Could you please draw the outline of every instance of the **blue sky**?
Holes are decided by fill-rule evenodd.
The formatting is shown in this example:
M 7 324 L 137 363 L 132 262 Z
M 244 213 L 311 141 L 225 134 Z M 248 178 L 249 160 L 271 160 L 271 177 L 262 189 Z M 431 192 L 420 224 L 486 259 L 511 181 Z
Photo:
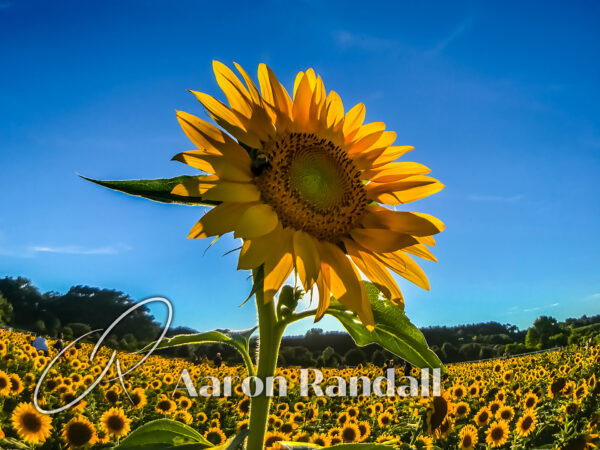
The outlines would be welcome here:
M 402 281 L 408 315 L 418 326 L 457 324 L 493 320 L 525 327 L 541 314 L 565 317 L 600 313 L 600 242 L 597 234 L 600 227 L 600 4 L 589 2 L 377 2 L 321 1 L 271 2 L 107 2 L 0 0 L 0 276 L 27 276 L 43 290 L 64 291 L 74 284 L 116 288 L 138 299 L 164 294 L 175 303 L 175 324 L 201 329 L 250 327 L 255 319 L 252 305 L 237 307 L 251 289 L 247 272 L 236 272 L 236 255 L 221 256 L 238 245 L 228 237 L 204 253 L 209 242 L 184 239 L 202 209 L 153 203 L 102 189 L 79 179 L 75 173 L 106 179 L 155 178 L 194 172 L 169 158 L 193 147 L 176 123 L 175 109 L 206 117 L 201 106 L 186 89 L 200 90 L 222 98 L 212 74 L 211 61 L 239 62 L 253 75 L 260 61 L 269 64 L 289 90 L 297 71 L 312 67 L 323 76 L 326 87 L 337 91 L 348 107 L 363 100 L 369 121 L 383 121 L 398 134 L 397 144 L 417 147 L 407 158 L 426 164 L 447 187 L 440 194 L 413 204 L 406 209 L 432 213 L 448 224 L 435 250 L 439 263 L 422 263 L 433 287 L 429 293 Z M 313 325 L 308 320 L 289 330 L 301 333 Z M 320 327 L 340 329 L 333 321 L 324 321 Z

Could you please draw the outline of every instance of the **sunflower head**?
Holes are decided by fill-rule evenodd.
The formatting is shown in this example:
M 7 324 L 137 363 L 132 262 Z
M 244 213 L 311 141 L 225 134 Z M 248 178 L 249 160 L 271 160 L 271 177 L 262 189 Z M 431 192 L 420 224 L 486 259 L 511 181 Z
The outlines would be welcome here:
M 81 416 L 76 416 L 64 425 L 62 431 L 62 437 L 64 441 L 70 448 L 77 449 L 85 448 L 92 445 L 97 442 L 97 434 L 95 426 L 85 417 Z
M 129 433 L 131 420 L 127 417 L 122 409 L 113 407 L 108 410 L 102 415 L 100 420 L 103 430 L 109 435 L 117 438 L 121 438 Z
M 509 427 L 507 423 L 503 421 L 498 421 L 491 424 L 487 432 L 486 437 L 486 442 L 493 447 L 499 447 L 503 445 L 507 442 L 509 435 Z
M 12 426 L 17 432 L 20 438 L 27 442 L 35 445 L 44 442 L 50 436 L 52 427 L 50 415 L 40 414 L 31 403 L 20 403 L 14 410 L 11 417 Z
M 357 314 L 366 326 L 373 326 L 373 315 L 359 275 L 359 271 L 376 284 L 388 299 L 399 305 L 403 305 L 403 298 L 390 270 L 425 288 L 429 287 L 425 275 L 408 254 L 436 260 L 426 246 L 435 244 L 432 235 L 443 231 L 444 225 L 432 216 L 393 210 L 395 206 L 411 202 L 438 192 L 444 186 L 433 178 L 427 176 L 429 169 L 419 163 L 394 161 L 412 149 L 408 146 L 392 146 L 397 136 L 379 122 L 365 123 L 365 105 L 358 104 L 346 112 L 338 93 L 326 91 L 322 80 L 312 69 L 298 73 L 292 98 L 269 68 L 262 64 L 258 68 L 259 89 L 245 71 L 236 64 L 243 81 L 225 65 L 215 62 L 214 69 L 217 81 L 228 101 L 227 105 L 204 93 L 193 92 L 222 130 L 188 113 L 177 112 L 182 129 L 199 149 L 175 155 L 174 159 L 190 165 L 208 174 L 176 186 L 171 193 L 181 196 L 200 197 L 204 201 L 216 206 L 203 217 L 188 235 L 192 238 L 218 237 L 230 232 L 243 240 L 238 269 L 254 269 L 264 266 L 264 299 L 269 302 L 291 273 L 296 272 L 305 291 L 319 290 L 319 304 L 316 319 L 320 319 L 326 310 L 331 295 Z

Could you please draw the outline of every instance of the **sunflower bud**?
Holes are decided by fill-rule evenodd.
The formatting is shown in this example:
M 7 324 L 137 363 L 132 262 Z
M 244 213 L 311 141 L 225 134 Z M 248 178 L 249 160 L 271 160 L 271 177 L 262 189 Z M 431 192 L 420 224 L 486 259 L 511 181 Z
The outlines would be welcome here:
M 286 285 L 281 290 L 278 299 L 277 310 L 279 318 L 282 319 L 287 317 L 293 313 L 297 307 L 299 301 L 303 294 L 301 289 Z

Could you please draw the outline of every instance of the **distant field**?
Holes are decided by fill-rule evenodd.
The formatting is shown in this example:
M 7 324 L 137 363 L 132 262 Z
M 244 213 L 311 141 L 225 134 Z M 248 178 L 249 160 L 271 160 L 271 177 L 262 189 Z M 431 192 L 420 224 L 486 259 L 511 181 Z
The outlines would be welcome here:
M 288 397 L 275 398 L 269 422 L 268 448 L 280 448 L 278 441 L 310 442 L 325 446 L 343 442 L 388 442 L 397 448 L 467 448 L 469 439 L 473 448 L 553 448 L 584 449 L 598 443 L 599 411 L 597 375 L 600 371 L 600 347 L 596 346 L 502 360 L 451 365 L 443 379 L 442 397 L 435 398 L 323 397 L 300 398 L 298 387 L 299 368 L 278 369 L 289 381 Z M 52 349 L 49 359 L 30 347 L 30 336 L 0 329 L 0 426 L 6 439 L 0 441 L 0 447 L 16 448 L 19 443 L 46 449 L 76 448 L 74 440 L 83 438 L 87 429 L 93 448 L 107 448 L 115 445 L 119 438 L 146 422 L 163 417 L 175 418 L 201 432 L 209 441 L 218 444 L 247 426 L 249 401 L 238 386 L 229 398 L 189 398 L 183 389 L 172 395 L 182 370 L 187 367 L 196 387 L 203 376 L 246 376 L 243 366 L 224 366 L 218 369 L 206 364 L 195 366 L 182 359 L 170 359 L 154 356 L 127 378 L 126 386 L 137 405 L 131 405 L 118 382 L 100 384 L 76 407 L 50 416 L 51 423 L 40 422 L 40 429 L 27 429 L 28 406 L 18 404 L 31 402 L 34 388 L 43 370 L 57 351 Z M 57 408 L 73 400 L 94 381 L 107 362 L 110 350 L 103 350 L 93 363 L 89 362 L 90 344 L 84 344 L 53 367 L 42 384 L 39 399 L 45 410 Z M 383 374 L 380 367 L 369 366 L 343 369 L 323 369 L 325 376 L 366 376 L 372 379 Z M 141 356 L 119 352 L 120 360 L 128 367 Z

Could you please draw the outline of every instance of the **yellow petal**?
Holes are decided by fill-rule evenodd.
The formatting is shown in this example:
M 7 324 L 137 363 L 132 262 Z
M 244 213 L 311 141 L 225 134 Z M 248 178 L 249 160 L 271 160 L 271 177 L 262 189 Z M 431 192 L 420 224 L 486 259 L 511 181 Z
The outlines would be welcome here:
M 253 176 L 249 166 L 243 167 L 238 161 L 230 159 L 220 155 L 208 155 L 204 152 L 200 151 L 189 151 L 175 155 L 172 159 L 182 162 L 205 172 L 215 174 L 219 176 L 219 178 L 234 181 L 247 182 L 252 180 Z
M 272 243 L 272 248 L 267 257 L 264 264 L 264 286 L 265 302 L 272 301 L 273 297 L 279 290 L 291 273 L 293 269 L 292 232 L 290 229 L 284 229 Z
M 280 112 L 290 118 L 292 117 L 292 102 L 285 88 L 280 84 L 272 70 L 265 65 L 261 63 L 258 69 L 258 77 L 262 95 L 264 99 L 272 105 Z
M 376 228 L 356 228 L 350 231 L 350 234 L 355 241 L 365 248 L 374 252 L 389 253 L 403 248 L 418 243 L 415 238 L 407 234 L 402 233 L 386 229 Z
M 351 139 L 355 132 L 357 132 L 360 127 L 364 121 L 366 111 L 364 104 L 360 103 L 352 108 L 344 117 L 343 132 L 347 138 Z
M 349 239 L 345 239 L 344 242 L 349 255 L 360 271 L 372 282 L 379 288 L 385 297 L 395 304 L 402 307 L 404 306 L 404 301 L 403 296 L 396 282 L 383 263 L 378 260 L 370 253 L 359 246 Z
M 375 159 L 372 162 L 373 167 L 383 165 L 388 163 L 394 161 L 410 151 L 414 150 L 414 147 L 410 146 L 389 146 Z
M 367 194 L 369 199 L 377 201 L 384 204 L 403 204 L 418 200 L 438 192 L 444 188 L 444 185 L 437 180 L 433 178 L 425 176 L 412 176 L 393 183 L 370 183 L 366 185 Z
M 362 225 L 367 228 L 387 228 L 391 230 L 415 236 L 425 236 L 439 233 L 444 230 L 445 226 L 440 220 L 430 215 L 422 213 L 416 213 L 390 210 L 382 207 L 368 207 L 367 211 L 364 215 L 362 221 Z
M 342 101 L 338 94 L 334 91 L 331 91 L 328 95 L 326 101 L 327 112 L 326 125 L 328 128 L 332 128 L 337 127 L 338 124 L 342 123 L 344 116 L 344 110 Z
M 322 318 L 330 304 L 331 291 L 330 290 L 330 270 L 328 265 L 324 263 L 321 263 L 321 269 L 318 277 L 316 282 L 319 295 L 319 303 L 316 311 L 315 318 L 315 322 L 319 321 Z
M 374 320 L 369 300 L 368 300 L 364 286 L 356 269 L 350 261 L 337 246 L 327 242 L 320 242 L 320 253 L 321 259 L 330 267 L 330 286 L 332 295 L 342 304 L 357 314 L 364 325 L 371 330 L 374 325 Z
M 434 246 L 436 245 L 435 240 L 433 236 L 415 236 L 416 239 L 423 244 L 429 246 Z
M 317 247 L 313 238 L 305 232 L 297 230 L 293 236 L 293 244 L 295 260 L 295 266 L 299 277 L 305 291 L 309 291 L 317 279 L 320 267 L 320 260 Z
M 297 91 L 301 81 L 303 80 L 304 76 L 304 72 L 300 71 L 299 71 L 296 76 L 295 78 L 293 90 L 293 95 L 292 97 L 295 102 L 296 99 Z
M 176 186 L 171 193 L 176 195 L 196 197 L 201 197 L 206 200 L 224 201 L 231 202 L 254 202 L 260 200 L 260 192 L 253 183 L 241 183 L 219 180 L 215 181 L 205 180 L 209 177 L 201 177 L 197 179 L 190 180 Z
M 191 230 L 188 237 L 196 239 L 205 238 L 211 236 L 222 235 L 234 230 L 237 223 L 243 214 L 253 203 L 236 203 L 230 202 L 228 203 L 223 203 L 209 210 Z
M 211 124 L 195 116 L 181 111 L 177 111 L 177 118 L 182 128 L 191 141 L 204 153 L 209 154 L 222 155 L 233 161 L 238 161 L 240 165 L 248 166 L 252 163 L 246 150 L 226 134 Z
M 353 141 L 358 141 L 362 139 L 375 133 L 379 133 L 385 131 L 385 123 L 381 122 L 372 122 L 364 125 L 360 127 L 354 137 L 353 136 Z
M 399 162 L 395 163 L 391 163 L 362 173 L 363 178 L 375 183 L 390 183 L 415 175 L 425 175 L 431 172 L 429 168 L 421 164 L 413 162 Z
M 355 140 L 351 145 L 350 143 L 349 153 L 353 153 L 362 152 L 371 147 L 379 140 L 382 135 L 383 135 L 384 131 L 376 131 L 358 140 Z
M 252 104 L 250 100 L 250 95 L 242 83 L 233 72 L 225 65 L 218 61 L 213 61 L 213 68 L 217 82 L 224 93 L 232 109 L 240 113 L 249 118 L 252 114 Z
M 418 244 L 404 248 L 403 249 L 404 252 L 420 257 L 424 259 L 432 261 L 437 262 L 437 258 L 433 254 L 424 244 Z
M 273 231 L 279 222 L 277 215 L 273 209 L 268 205 L 260 203 L 252 206 L 248 208 L 238 222 L 235 229 L 234 236 L 236 238 L 240 237 L 244 239 L 250 239 L 262 236 Z
M 242 119 L 243 115 L 232 110 L 218 100 L 205 93 L 191 91 L 203 105 L 209 113 L 213 120 L 227 131 L 238 140 L 243 142 L 253 148 L 261 148 L 262 144 L 260 140 L 253 131 L 249 129 Z
M 294 122 L 301 126 L 306 126 L 309 122 L 309 115 L 312 96 L 313 93 L 311 89 L 309 80 L 307 76 L 303 76 L 295 93 L 294 98 L 293 107 L 292 109 Z
M 430 287 L 427 277 L 421 268 L 406 254 L 402 250 L 392 253 L 378 254 L 374 256 L 396 273 L 420 287 L 429 291 Z
M 240 253 L 237 270 L 250 270 L 258 267 L 264 263 L 268 255 L 272 250 L 273 242 L 278 240 L 282 229 L 279 224 L 271 233 L 260 237 L 249 240 L 244 240 Z
M 261 97 L 255 84 L 251 78 L 246 72 L 239 64 L 234 62 L 235 66 L 240 73 L 244 79 L 252 101 L 257 105 L 263 104 L 262 103 Z

